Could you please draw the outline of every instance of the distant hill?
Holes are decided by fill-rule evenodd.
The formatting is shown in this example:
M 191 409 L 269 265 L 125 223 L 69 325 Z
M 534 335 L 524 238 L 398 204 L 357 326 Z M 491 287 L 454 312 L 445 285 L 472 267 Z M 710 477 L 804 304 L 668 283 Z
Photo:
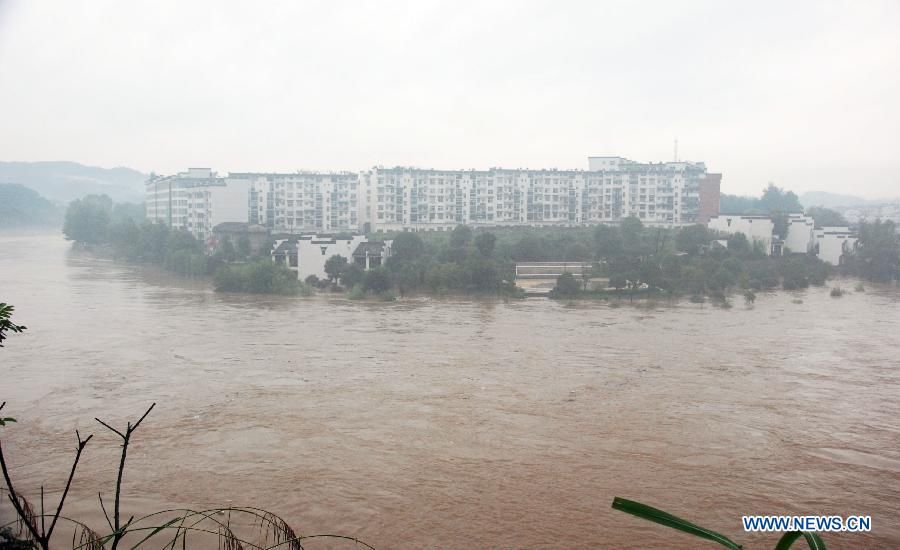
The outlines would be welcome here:
M 49 200 L 65 202 L 90 194 L 106 194 L 117 202 L 143 202 L 143 185 L 147 178 L 145 174 L 126 167 L 106 168 L 88 166 L 73 162 L 59 161 L 35 162 L 0 162 L 0 182 L 21 184 L 35 190 Z
M 62 206 L 49 201 L 33 190 L 18 184 L 6 184 L 0 183 L 0 230 L 9 229 L 22 229 L 52 227 L 58 230 L 61 226 L 64 213 Z
M 820 191 L 806 192 L 800 195 L 800 202 L 806 208 L 817 206 L 830 208 L 856 206 L 868 204 L 873 201 L 860 197 L 851 195 L 838 194 Z

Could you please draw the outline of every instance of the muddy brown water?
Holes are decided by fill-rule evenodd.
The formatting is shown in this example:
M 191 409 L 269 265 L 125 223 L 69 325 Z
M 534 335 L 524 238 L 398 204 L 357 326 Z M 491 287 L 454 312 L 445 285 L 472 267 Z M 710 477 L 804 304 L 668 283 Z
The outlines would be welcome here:
M 101 530 L 97 491 L 111 498 L 115 480 L 117 440 L 93 422 L 95 415 L 122 426 L 154 401 L 159 403 L 136 436 L 125 477 L 125 514 L 139 514 L 170 507 L 259 506 L 281 515 L 301 534 L 336 533 L 358 537 L 379 548 L 574 548 L 713 547 L 707 543 L 609 509 L 615 495 L 641 500 L 721 532 L 751 548 L 773 548 L 777 535 L 743 533 L 741 514 L 871 514 L 874 528 L 870 534 L 825 534 L 830 548 L 900 548 L 900 293 L 892 286 L 875 286 L 834 299 L 826 288 L 760 294 L 753 308 L 736 298 L 730 310 L 684 303 L 613 307 L 597 301 L 568 305 L 540 298 L 514 302 L 418 298 L 389 303 L 364 303 L 329 297 L 291 298 L 215 294 L 207 284 L 103 259 L 75 250 L 58 236 L 0 236 L 0 300 L 16 305 L 16 319 L 29 327 L 0 350 L 0 397 L 19 422 L 0 431 L 18 489 L 35 499 L 42 482 L 50 493 L 60 490 L 74 446 L 73 428 L 94 433 L 65 511 Z

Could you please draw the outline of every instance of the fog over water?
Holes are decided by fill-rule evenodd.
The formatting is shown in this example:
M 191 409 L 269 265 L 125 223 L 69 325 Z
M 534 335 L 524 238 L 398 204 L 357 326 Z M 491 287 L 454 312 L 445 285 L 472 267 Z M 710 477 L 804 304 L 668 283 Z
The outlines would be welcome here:
M 159 402 L 136 437 L 125 479 L 125 514 L 181 506 L 253 505 L 282 515 L 299 532 L 352 534 L 379 548 L 595 547 L 640 548 L 656 544 L 694 546 L 698 540 L 609 509 L 614 495 L 647 502 L 726 534 L 750 547 L 773 547 L 777 536 L 742 533 L 741 514 L 868 514 L 874 518 L 872 534 L 826 534 L 829 548 L 900 547 L 900 411 L 897 340 L 900 329 L 900 293 L 885 285 L 831 299 L 826 288 L 761 294 L 751 309 L 737 301 L 730 311 L 684 302 L 637 307 L 584 301 L 573 306 L 545 299 L 510 301 L 406 299 L 393 303 L 363 303 L 337 299 L 216 295 L 208 285 L 76 252 L 59 236 L 0 237 L 3 299 L 17 306 L 15 319 L 29 327 L 2 350 L 2 398 L 19 423 L 3 430 L 4 447 L 21 490 L 32 495 L 41 482 L 57 491 L 72 453 L 74 428 L 94 433 L 65 512 L 102 527 L 95 492 L 113 493 L 118 442 L 93 422 L 95 416 L 120 424 L 137 417 L 151 401 Z

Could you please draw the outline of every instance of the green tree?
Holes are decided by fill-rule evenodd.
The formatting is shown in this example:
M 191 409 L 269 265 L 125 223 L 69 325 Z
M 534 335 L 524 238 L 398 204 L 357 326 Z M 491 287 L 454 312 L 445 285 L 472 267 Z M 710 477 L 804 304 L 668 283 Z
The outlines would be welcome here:
M 390 290 L 391 286 L 390 277 L 386 269 L 380 267 L 365 272 L 364 285 L 365 290 L 376 293 L 382 293 Z
M 735 233 L 728 236 L 727 240 L 728 250 L 731 253 L 740 256 L 746 256 L 752 253 L 752 246 L 744 233 Z
M 603 225 L 598 225 L 594 232 L 594 238 L 597 256 L 601 260 L 607 261 L 611 258 L 618 256 L 624 253 L 624 248 L 621 233 L 618 227 Z
M 482 258 L 472 256 L 466 262 L 464 268 L 466 277 L 472 289 L 481 292 L 492 292 L 497 290 L 500 285 L 500 277 L 495 265 L 492 261 Z
M 822 207 L 811 207 L 807 209 L 806 214 L 814 219 L 815 225 L 816 228 L 829 227 L 845 227 L 849 226 L 849 223 L 843 215 L 834 210 Z
M 214 280 L 216 290 L 220 292 L 241 292 L 246 293 L 290 295 L 308 291 L 307 287 L 298 280 L 296 274 L 286 266 L 269 261 L 264 260 L 252 263 L 225 266 L 216 273 Z
M 703 246 L 707 246 L 712 239 L 712 235 L 709 229 L 705 225 L 699 224 L 695 224 L 683 228 L 678 231 L 676 238 L 676 246 L 678 250 L 685 252 L 690 255 L 697 255 Z
M 497 239 L 495 234 L 488 232 L 480 232 L 475 239 L 475 246 L 483 257 L 491 257 L 494 251 Z
M 252 246 L 249 237 L 246 235 L 241 235 L 238 240 L 237 245 L 237 253 L 240 258 L 244 259 L 249 258 L 252 254 Z
M 592 255 L 589 247 L 582 242 L 575 242 L 568 246 L 565 253 L 565 261 L 589 261 Z
M 643 242 L 644 226 L 640 219 L 632 215 L 622 220 L 620 228 L 621 232 L 623 245 L 625 253 L 629 255 L 640 256 L 645 253 Z
M 423 256 L 425 252 L 425 246 L 423 241 L 416 233 L 410 232 L 402 232 L 395 236 L 391 248 L 391 261 L 398 262 L 415 261 Z
M 324 267 L 325 272 L 329 280 L 333 283 L 337 282 L 348 265 L 348 262 L 346 258 L 340 255 L 334 255 L 326 260 Z
M 109 226 L 112 208 L 112 201 L 107 195 L 89 195 L 71 202 L 66 211 L 63 232 L 67 239 L 86 244 L 101 244 L 107 242 Z
M 782 188 L 777 187 L 773 183 L 769 183 L 762 195 L 759 202 L 760 208 L 765 212 L 770 214 L 775 213 L 782 213 L 782 214 L 803 212 L 803 208 L 797 195 L 790 191 L 785 192 Z
M 450 234 L 450 246 L 456 248 L 463 248 L 469 245 L 472 239 L 472 235 L 473 233 L 471 228 L 465 225 L 457 225 Z
M 546 247 L 543 239 L 535 235 L 529 233 L 524 236 L 513 246 L 512 257 L 517 261 L 538 261 L 545 260 L 548 255 Z
M 352 288 L 363 283 L 365 276 L 365 272 L 362 267 L 361 267 L 355 263 L 350 263 L 341 273 L 340 280 L 342 285 L 346 288 Z
M 720 194 L 720 212 L 731 214 L 764 214 L 759 203 L 759 198 L 724 194 Z
M 873 281 L 886 282 L 898 278 L 898 266 L 900 266 L 900 245 L 896 231 L 896 227 L 893 221 L 885 221 L 877 220 L 873 222 L 861 222 L 859 229 L 859 247 L 849 262 L 852 268 L 860 276 Z
M 234 261 L 237 257 L 237 251 L 235 247 L 230 238 L 226 235 L 221 239 L 219 246 L 220 251 L 223 259 L 227 261 Z
M 568 298 L 573 297 L 578 295 L 580 290 L 580 285 L 572 273 L 566 272 L 557 277 L 556 285 L 553 291 L 554 295 L 559 297 Z

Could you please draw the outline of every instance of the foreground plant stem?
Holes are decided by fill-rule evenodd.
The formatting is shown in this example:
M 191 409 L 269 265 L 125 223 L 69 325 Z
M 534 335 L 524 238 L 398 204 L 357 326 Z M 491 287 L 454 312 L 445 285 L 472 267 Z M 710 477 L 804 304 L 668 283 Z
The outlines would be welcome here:
M 121 523 L 120 506 L 121 500 L 121 487 L 122 481 L 130 438 L 133 433 L 156 405 L 155 401 L 133 426 L 129 420 L 124 434 L 98 418 L 94 419 L 105 427 L 118 435 L 123 441 L 119 467 L 117 477 L 114 507 L 113 521 L 111 523 L 107 513 L 103 505 L 102 496 L 100 499 L 101 506 L 108 522 L 113 529 L 111 550 L 116 550 L 120 541 L 124 536 L 128 527 L 134 519 L 133 515 L 123 526 Z

